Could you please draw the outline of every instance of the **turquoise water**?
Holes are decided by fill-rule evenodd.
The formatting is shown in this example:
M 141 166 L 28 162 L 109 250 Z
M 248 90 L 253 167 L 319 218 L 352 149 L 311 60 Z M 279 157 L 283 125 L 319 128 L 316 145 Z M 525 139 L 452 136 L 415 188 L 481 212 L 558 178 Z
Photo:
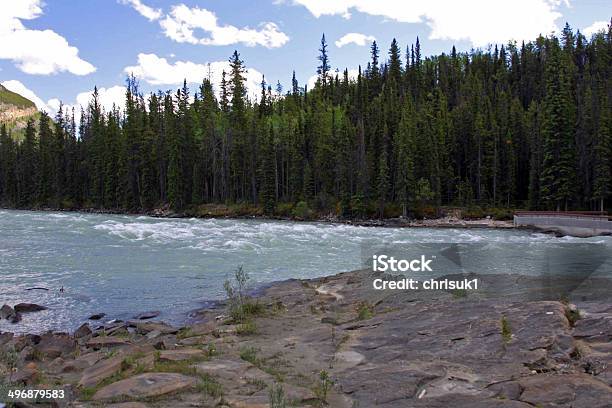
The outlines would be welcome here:
M 364 246 L 375 244 L 406 245 L 412 243 L 435 243 L 462 242 L 495 245 L 502 249 L 511 244 L 532 245 L 535 251 L 540 243 L 575 242 L 573 238 L 556 238 L 547 235 L 518 230 L 450 229 L 408 229 L 361 227 L 323 223 L 303 223 L 251 220 L 164 219 L 118 215 L 0 210 L 0 305 L 6 303 L 33 302 L 50 307 L 48 311 L 24 315 L 23 321 L 16 326 L 0 320 L 0 330 L 39 332 L 46 330 L 72 330 L 93 313 L 104 312 L 110 318 L 127 319 L 142 311 L 161 310 L 160 319 L 178 323 L 205 301 L 223 298 L 223 282 L 239 264 L 251 275 L 253 286 L 291 278 L 312 278 L 360 268 L 364 265 L 361 256 Z M 492 259 L 492 272 L 508 272 L 507 268 Z M 612 243 L 612 238 L 593 238 L 590 241 Z M 515 271 L 526 270 L 529 266 L 518 263 Z M 25 290 L 33 287 L 44 287 L 50 290 Z M 521 254 L 515 254 L 520 263 Z

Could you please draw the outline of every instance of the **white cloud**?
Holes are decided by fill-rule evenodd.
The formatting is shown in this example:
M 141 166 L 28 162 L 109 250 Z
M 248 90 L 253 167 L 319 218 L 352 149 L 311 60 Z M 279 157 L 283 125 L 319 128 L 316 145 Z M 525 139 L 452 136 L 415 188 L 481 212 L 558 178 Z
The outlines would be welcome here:
M 65 71 L 78 75 L 85 75 L 95 71 L 95 67 L 78 56 L 78 49 L 70 45 L 65 38 L 51 30 L 30 30 L 23 25 L 22 20 L 33 20 L 42 15 L 42 0 L 21 0 L 17 1 L 3 0 L 0 3 L 0 59 L 7 59 L 13 61 L 19 69 L 25 73 L 47 75 Z
M 561 15 L 559 8 L 562 3 L 567 4 L 569 0 L 515 0 L 511 2 L 504 0 L 475 0 L 463 1 L 429 0 L 399 1 L 395 0 L 293 0 L 293 3 L 304 6 L 316 17 L 327 15 L 340 15 L 349 19 L 352 11 L 383 17 L 390 20 L 407 23 L 425 23 L 432 29 L 429 39 L 468 40 L 478 47 L 493 43 L 502 43 L 512 39 L 519 41 L 535 39 L 539 34 L 547 34 L 557 29 L 556 21 Z
M 142 3 L 140 0 L 119 0 L 120 4 L 128 5 L 135 9 L 139 13 L 150 21 L 159 20 L 163 14 L 161 9 L 155 9 Z
M 583 34 L 587 37 L 590 37 L 595 34 L 601 31 L 607 31 L 609 22 L 605 21 L 596 21 L 591 25 L 583 30 Z
M 114 86 L 109 88 L 98 88 L 98 99 L 100 104 L 106 112 L 110 112 L 114 106 L 122 111 L 125 107 L 126 87 L 122 86 Z M 76 104 L 79 110 L 80 106 L 87 107 L 93 96 L 93 90 L 91 91 L 81 92 L 76 97 Z
M 289 41 L 289 37 L 285 33 L 281 32 L 276 24 L 271 22 L 261 23 L 258 29 L 246 27 L 241 29 L 231 25 L 219 25 L 216 15 L 211 11 L 197 7 L 190 8 L 183 4 L 172 7 L 171 13 L 159 22 L 166 36 L 177 42 L 206 45 L 218 45 L 222 46 L 240 43 L 250 47 L 259 45 L 269 48 L 281 47 Z M 209 34 L 205 37 L 197 36 L 194 30 L 201 30 Z
M 98 88 L 98 100 L 100 105 L 106 113 L 110 112 L 115 107 L 122 111 L 125 109 L 125 103 L 126 87 L 122 86 L 113 86 L 109 88 Z M 75 100 L 70 103 L 63 103 L 62 108 L 65 113 L 71 114 L 74 108 L 75 122 L 78 125 L 80 121 L 81 113 L 81 107 L 86 111 L 92 99 L 93 90 L 78 93 L 75 98 Z M 56 98 L 52 98 L 47 104 L 51 109 L 52 114 L 55 115 L 59 109 L 60 104 L 60 100 Z
M 359 33 L 347 33 L 334 43 L 339 48 L 349 44 L 355 44 L 360 46 L 364 46 L 376 40 L 374 36 L 372 36 Z
M 178 61 L 171 63 L 166 58 L 160 57 L 155 54 L 148 54 L 140 53 L 138 56 L 138 63 L 134 66 L 128 66 L 123 70 L 128 74 L 132 74 L 136 77 L 143 80 L 152 85 L 181 85 L 185 79 L 188 83 L 193 83 L 200 84 L 204 78 L 209 76 L 218 95 L 223 70 L 229 73 L 231 68 L 228 61 L 217 61 L 204 64 L 200 64 L 189 61 Z M 245 76 L 246 80 L 247 92 L 252 98 L 259 94 L 261 81 L 262 77 L 262 73 L 252 68 L 248 68 Z

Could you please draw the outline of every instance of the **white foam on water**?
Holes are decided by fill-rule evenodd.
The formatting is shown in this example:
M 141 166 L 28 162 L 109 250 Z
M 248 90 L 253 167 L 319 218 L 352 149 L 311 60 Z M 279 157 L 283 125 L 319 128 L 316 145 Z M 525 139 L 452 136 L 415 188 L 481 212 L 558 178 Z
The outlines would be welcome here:
M 22 322 L 25 331 L 42 331 L 46 329 L 74 329 L 92 313 L 103 312 L 114 318 L 130 318 L 139 311 L 165 309 L 164 320 L 178 319 L 197 306 L 199 301 L 216 299 L 223 296 L 223 282 L 241 264 L 250 275 L 253 281 L 263 283 L 293 278 L 312 278 L 364 267 L 361 253 L 374 246 L 453 243 L 475 244 L 484 257 L 488 248 L 497 254 L 507 250 L 508 244 L 514 244 L 536 256 L 541 244 L 565 244 L 573 242 L 592 242 L 612 244 L 612 237 L 585 240 L 570 238 L 559 239 L 549 235 L 518 230 L 377 228 L 341 224 L 219 219 L 166 219 L 141 216 L 65 213 L 50 213 L 3 210 L 1 220 L 3 232 L 0 254 L 0 290 L 7 303 L 38 300 L 60 312 L 39 317 L 32 315 Z M 25 287 L 50 286 L 54 292 L 24 294 Z M 57 289 L 63 285 L 69 296 L 58 296 Z

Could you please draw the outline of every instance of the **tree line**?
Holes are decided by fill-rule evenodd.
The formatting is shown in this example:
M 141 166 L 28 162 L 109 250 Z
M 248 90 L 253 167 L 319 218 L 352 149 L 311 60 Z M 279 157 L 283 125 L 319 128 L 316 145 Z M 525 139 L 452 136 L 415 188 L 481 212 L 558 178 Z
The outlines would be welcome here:
M 230 69 L 223 74 L 218 97 L 207 77 L 192 95 L 186 84 L 178 90 L 143 95 L 134 77 L 128 77 L 125 108 L 104 112 L 96 89 L 76 124 L 74 112 L 59 111 L 53 119 L 43 112 L 37 124 L 30 120 L 21 141 L 14 140 L 3 125 L 0 135 L 0 204 L 12 207 L 96 208 L 126 211 L 144 211 L 164 206 L 179 211 L 210 203 L 248 203 L 271 215 L 281 207 L 294 204 L 347 217 L 413 215 L 424 208 L 448 205 L 543 209 L 605 209 L 612 190 L 612 122 L 611 109 L 612 29 L 587 38 L 566 25 L 562 33 L 527 42 L 462 53 L 455 50 L 424 59 L 418 39 L 403 52 L 395 39 L 386 53 L 372 42 L 369 62 L 353 78 L 348 71 L 332 71 L 325 35 L 319 48 L 316 86 L 311 89 L 299 85 L 294 72 L 290 88 L 285 92 L 279 84 L 274 88 L 262 79 L 260 97 L 248 98 L 245 83 L 245 65 L 237 51 L 230 58 Z

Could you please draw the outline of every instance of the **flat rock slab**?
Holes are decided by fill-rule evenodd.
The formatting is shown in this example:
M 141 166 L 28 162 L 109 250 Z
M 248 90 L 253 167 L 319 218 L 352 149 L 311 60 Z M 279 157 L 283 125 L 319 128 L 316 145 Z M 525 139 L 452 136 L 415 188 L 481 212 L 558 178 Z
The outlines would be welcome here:
M 349 351 L 343 351 L 335 354 L 336 368 L 340 371 L 347 369 L 352 368 L 364 362 L 365 358 L 363 354 L 353 351 L 347 350 Z
M 64 356 L 72 353 L 76 349 L 77 343 L 72 337 L 66 334 L 58 334 L 46 333 L 41 336 L 36 348 L 38 352 L 49 358 L 53 359 L 60 356 Z
M 206 323 L 197 323 L 190 327 L 191 331 L 190 331 L 194 336 L 211 334 L 217 327 L 216 323 L 208 322 Z
M 92 348 L 96 350 L 102 348 L 117 347 L 131 345 L 128 341 L 118 338 L 110 336 L 103 336 L 99 337 L 95 337 L 86 342 L 86 347 Z
M 97 362 L 96 364 L 88 368 L 84 371 L 80 381 L 79 382 L 79 386 L 87 387 L 91 387 L 95 386 L 102 381 L 110 377 L 121 370 L 121 366 L 125 356 L 116 356 L 111 358 Z
M 130 325 L 134 325 L 136 327 L 136 331 L 141 334 L 146 334 L 150 332 L 157 331 L 162 334 L 176 334 L 179 330 L 175 328 L 164 323 L 152 322 L 130 322 Z
M 574 374 L 570 375 L 547 375 L 526 377 L 520 380 L 520 384 L 524 391 L 520 396 L 520 400 L 535 406 L 539 405 L 547 407 L 567 406 L 576 407 L 603 408 L 610 407 L 610 401 L 612 401 L 612 388 L 602 382 L 595 380 L 592 376 L 584 374 Z
M 206 336 L 194 336 L 196 337 L 191 337 L 183 339 L 179 341 L 179 344 L 187 346 L 191 346 L 204 344 L 208 342 L 210 338 Z
M 187 349 L 164 350 L 160 352 L 159 357 L 159 361 L 182 361 L 205 357 L 204 351 L 199 349 L 193 349 L 189 348 Z
M 136 399 L 154 397 L 179 391 L 195 386 L 196 379 L 181 374 L 173 373 L 146 373 L 140 375 L 116 382 L 104 387 L 95 393 L 92 399 L 97 401 L 124 398 L 131 398 Z
M 235 359 L 218 359 L 220 360 L 208 361 L 196 365 L 196 370 L 200 373 L 229 380 L 243 379 L 260 380 L 267 383 L 271 383 L 275 380 L 271 375 L 264 372 L 250 363 L 242 360 Z

